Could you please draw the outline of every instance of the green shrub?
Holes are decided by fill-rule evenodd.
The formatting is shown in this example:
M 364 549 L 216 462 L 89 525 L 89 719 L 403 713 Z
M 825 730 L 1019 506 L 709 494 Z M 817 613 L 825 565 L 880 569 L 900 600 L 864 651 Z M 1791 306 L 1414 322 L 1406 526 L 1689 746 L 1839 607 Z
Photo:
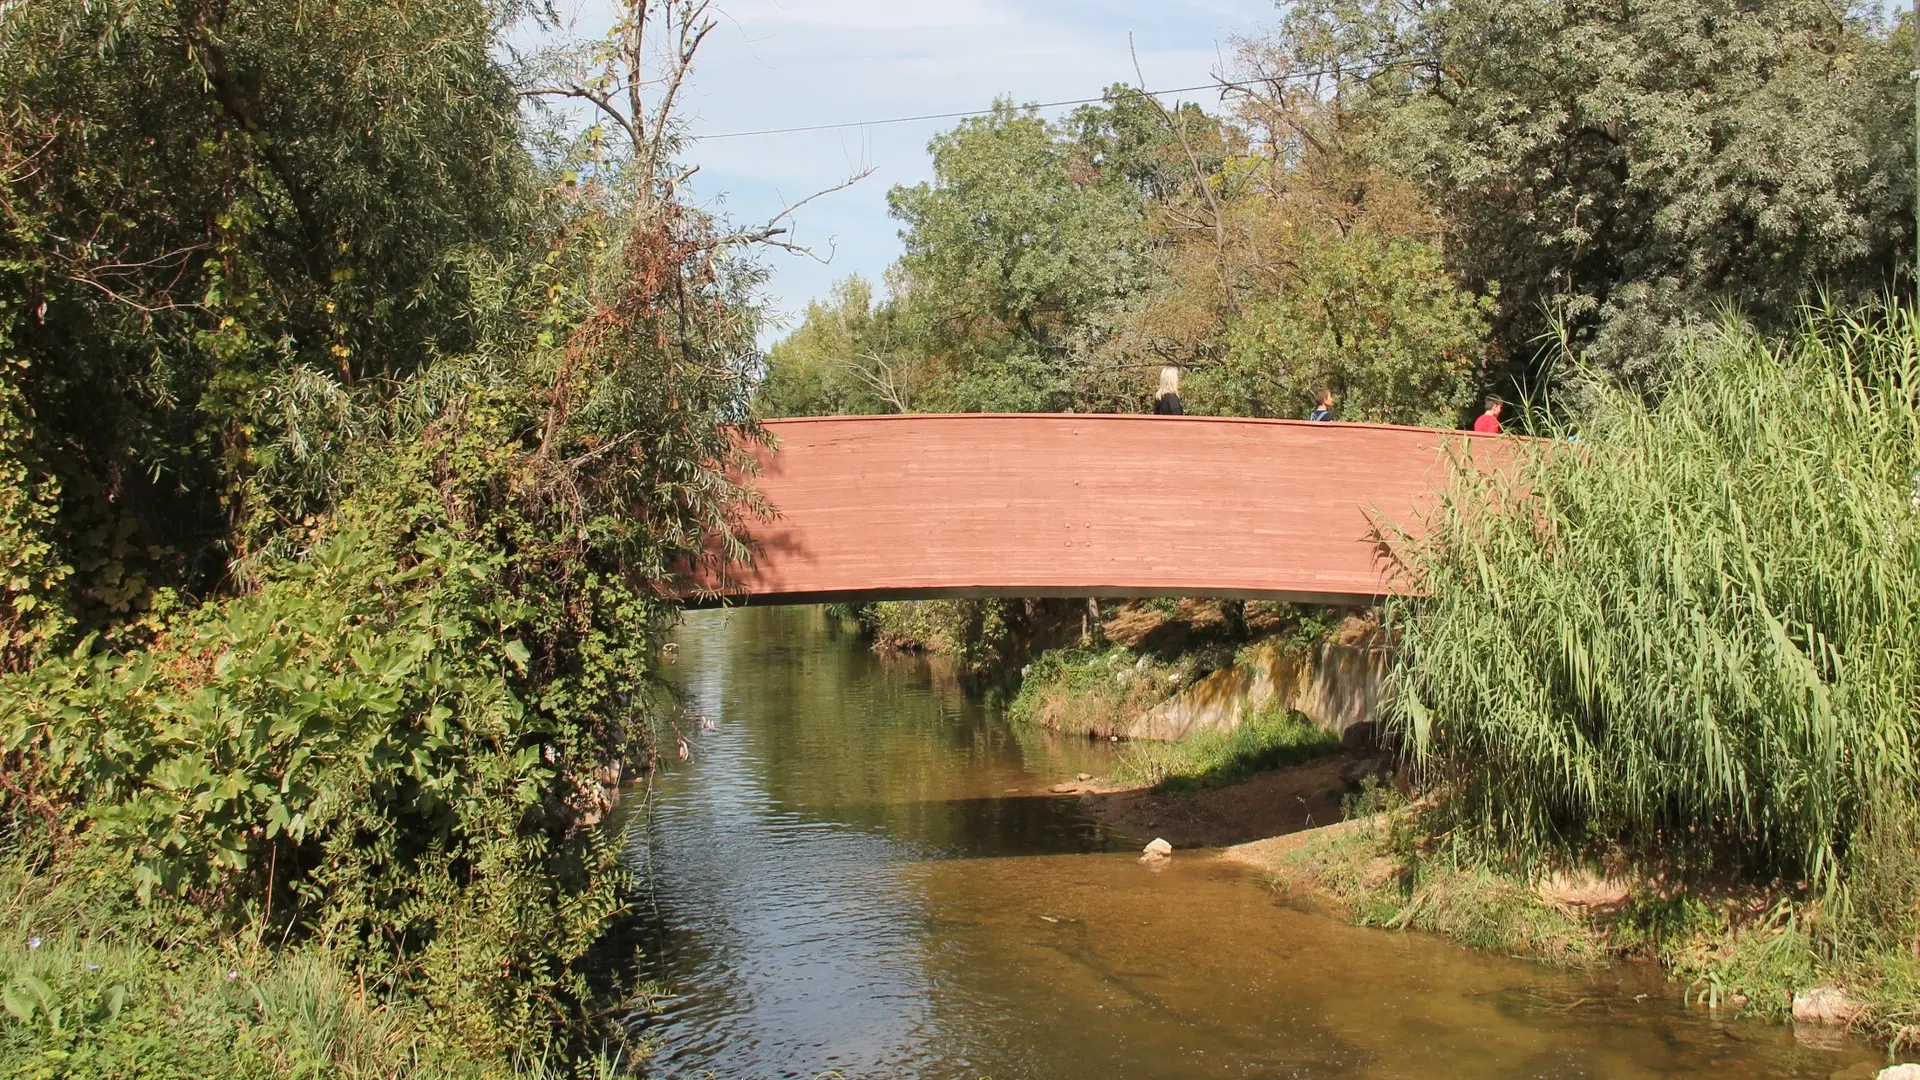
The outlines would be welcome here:
M 579 966 L 618 901 L 611 847 L 584 826 L 612 801 L 593 771 L 629 749 L 592 711 L 555 715 L 540 709 L 534 666 L 550 662 L 533 606 L 500 587 L 505 557 L 435 529 L 396 549 L 379 542 L 379 528 L 348 526 L 318 538 L 302 560 L 277 568 L 257 591 L 182 618 L 149 649 L 122 656 L 85 651 L 0 682 L 0 747 L 13 774 L 46 801 L 55 832 L 95 848 L 143 903 L 191 903 L 217 926 L 266 919 L 275 939 L 325 942 L 382 986 L 406 985 L 436 1008 L 446 1038 L 503 1052 L 538 1050 L 541 1032 L 589 997 Z
M 1139 657 L 1126 648 L 1101 649 L 1067 648 L 1050 650 L 1037 657 L 1023 670 L 1021 685 L 1009 708 L 1009 717 L 1017 723 L 1066 733 L 1102 738 L 1126 733 L 1132 720 L 1165 701 L 1177 688 L 1176 671 L 1165 664 Z
M 171 933 L 152 934 L 151 916 L 180 916 L 182 911 L 129 910 L 107 892 L 91 889 L 82 875 L 13 852 L 0 858 L 0 1077 L 73 1076 L 99 1080 L 219 1077 L 238 1078 L 510 1078 L 516 1070 L 484 1046 L 465 1046 L 439 1032 L 439 1021 L 422 1001 L 372 996 L 345 955 L 316 943 L 283 950 L 263 933 L 216 935 L 191 920 Z M 542 1059 L 530 1058 L 520 1074 L 534 1079 L 551 1074 Z

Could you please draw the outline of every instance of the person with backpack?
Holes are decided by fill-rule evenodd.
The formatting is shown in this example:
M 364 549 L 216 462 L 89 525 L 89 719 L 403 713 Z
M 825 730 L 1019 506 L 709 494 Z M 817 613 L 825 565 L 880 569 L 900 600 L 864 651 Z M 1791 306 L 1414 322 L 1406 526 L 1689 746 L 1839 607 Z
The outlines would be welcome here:
M 1335 400 L 1333 392 L 1328 388 L 1322 387 L 1315 392 L 1315 408 L 1309 413 L 1307 420 L 1317 422 L 1334 422 L 1336 418 L 1333 409 Z

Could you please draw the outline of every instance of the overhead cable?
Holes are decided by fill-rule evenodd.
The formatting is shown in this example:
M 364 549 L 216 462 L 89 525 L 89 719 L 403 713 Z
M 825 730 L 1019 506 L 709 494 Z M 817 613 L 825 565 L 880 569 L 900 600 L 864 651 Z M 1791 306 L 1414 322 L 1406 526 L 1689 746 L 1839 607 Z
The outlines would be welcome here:
M 993 110 L 973 110 L 888 118 L 875 120 L 832 123 L 690 136 L 699 140 L 712 140 L 841 129 L 971 117 L 986 114 Z M 1098 97 L 1023 104 L 1016 107 L 1040 109 L 1097 103 L 1107 100 L 1106 94 Z M 1154 96 L 1213 89 L 1223 84 L 1210 83 L 1205 85 L 1146 92 Z
M 972 109 L 960 111 L 885 118 L 873 120 L 828 123 L 689 136 L 691 140 L 704 141 L 879 126 L 947 119 L 958 119 L 990 114 L 993 110 Z M 1215 81 L 1203 85 L 1147 91 L 1133 91 L 1153 97 L 1218 89 L 1245 89 L 1260 83 L 1282 82 L 1329 75 L 1358 74 L 1351 69 L 1325 68 L 1287 73 L 1250 82 Z M 1041 109 L 1099 103 L 1109 100 L 1108 93 L 1093 97 L 1016 105 L 1021 109 Z M 1378 64 L 1371 74 L 1400 64 L 1395 61 Z

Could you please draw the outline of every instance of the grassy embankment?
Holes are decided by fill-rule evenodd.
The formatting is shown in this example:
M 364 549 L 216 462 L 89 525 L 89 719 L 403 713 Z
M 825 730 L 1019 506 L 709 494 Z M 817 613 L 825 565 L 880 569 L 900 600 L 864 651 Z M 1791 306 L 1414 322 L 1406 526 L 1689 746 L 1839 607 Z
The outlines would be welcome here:
M 1920 1000 L 1920 961 L 1900 943 L 1862 935 L 1795 890 L 1732 881 L 1710 884 L 1638 877 L 1607 878 L 1602 871 L 1549 871 L 1501 861 L 1469 846 L 1450 843 L 1445 815 L 1400 805 L 1394 811 L 1357 817 L 1346 824 L 1241 846 L 1232 855 L 1261 869 L 1281 892 L 1329 901 L 1358 925 L 1437 934 L 1473 948 L 1536 958 L 1552 964 L 1591 965 L 1627 958 L 1658 963 L 1670 972 L 1690 1004 L 1776 1021 L 1792 1018 L 1794 997 L 1818 986 L 1841 990 L 1853 1031 L 1910 1052 L 1916 1045 L 1915 1006 Z
M 10 930 L 0 941 L 0 1000 L 8 1022 L 0 1025 L 0 1075 L 11 1077 L 276 1078 L 484 1078 L 613 1075 L 612 1062 L 528 1058 L 515 1069 L 490 1047 L 467 1048 L 448 1038 L 430 1003 L 371 989 L 348 956 L 321 945 L 285 948 L 264 929 L 218 937 L 174 910 L 124 904 L 72 877 L 16 856 L 0 867 L 0 923 Z
M 1920 328 L 1905 311 L 1868 323 L 1815 315 L 1791 340 L 1770 343 L 1731 329 L 1687 351 L 1648 407 L 1638 395 L 1605 392 L 1581 417 L 1580 442 L 1527 445 L 1506 477 L 1464 476 L 1416 560 L 1431 595 L 1390 613 L 1399 651 L 1393 723 L 1404 738 L 1422 801 L 1374 826 L 1325 836 L 1276 862 L 1288 877 L 1328 889 L 1367 923 L 1442 931 L 1470 943 L 1576 961 L 1623 953 L 1657 957 L 1707 1003 L 1783 1017 L 1799 992 L 1836 988 L 1853 1026 L 1907 1046 L 1920 1044 L 1920 560 Z M 1583 905 L 1564 891 L 1579 882 L 1614 881 Z

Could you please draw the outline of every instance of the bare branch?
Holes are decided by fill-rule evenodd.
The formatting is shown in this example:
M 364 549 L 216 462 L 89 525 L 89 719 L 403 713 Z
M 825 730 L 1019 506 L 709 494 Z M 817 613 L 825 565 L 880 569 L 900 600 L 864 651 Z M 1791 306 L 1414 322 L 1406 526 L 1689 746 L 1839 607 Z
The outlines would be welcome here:
M 1129 43 L 1141 94 L 1152 105 L 1164 124 L 1178 139 L 1193 176 L 1194 183 L 1205 199 L 1213 218 L 1211 229 L 1217 258 L 1223 271 L 1223 283 L 1227 280 L 1224 273 L 1227 263 L 1226 222 L 1224 209 L 1198 158 L 1188 134 L 1184 118 L 1175 118 L 1148 89 L 1140 64 L 1136 46 L 1130 32 Z M 1230 316 L 1236 306 L 1232 288 L 1223 284 L 1222 297 L 1225 310 Z
M 534 87 L 520 91 L 520 96 L 533 98 L 550 97 L 564 97 L 584 100 L 593 104 L 602 113 L 613 120 L 628 137 L 630 141 L 637 145 L 639 137 L 631 123 L 612 103 L 610 96 L 576 86 L 568 87 Z
M 776 248 L 811 258 L 823 263 L 830 261 L 831 255 L 824 259 L 808 247 L 792 242 L 777 239 L 792 233 L 792 222 L 797 211 L 820 198 L 848 189 L 873 174 L 875 169 L 869 165 L 836 184 L 826 187 L 790 204 L 758 226 L 740 231 L 727 239 L 727 243 L 736 245 L 759 244 Z
M 907 392 L 899 386 L 900 379 L 891 363 L 879 354 L 868 353 L 859 358 L 872 366 L 872 370 L 857 361 L 845 361 L 846 368 L 870 388 L 888 405 L 899 413 L 913 412 Z

